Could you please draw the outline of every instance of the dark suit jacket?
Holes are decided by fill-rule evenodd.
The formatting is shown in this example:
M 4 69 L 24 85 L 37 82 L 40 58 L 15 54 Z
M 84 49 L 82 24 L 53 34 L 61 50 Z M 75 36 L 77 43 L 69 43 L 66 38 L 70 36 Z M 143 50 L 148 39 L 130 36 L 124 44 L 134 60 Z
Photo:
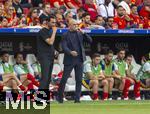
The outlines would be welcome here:
M 65 54 L 64 57 L 64 63 L 63 61 L 64 65 L 66 65 L 73 64 L 74 60 L 74 58 L 71 54 L 71 53 L 69 52 L 74 51 L 75 47 L 74 48 L 74 43 L 71 38 L 70 35 L 71 37 L 70 33 L 71 34 L 69 31 L 65 33 L 64 33 L 62 37 L 62 43 L 61 41 L 62 48 Z M 85 41 L 91 43 L 92 43 L 92 39 L 89 35 L 85 33 L 85 34 L 80 33 L 82 32 L 77 32 L 77 35 L 80 43 L 79 47 L 80 45 L 82 56 L 81 54 L 82 58 L 81 56 L 82 60 L 82 62 L 84 62 L 86 58 L 85 53 L 85 51 L 83 45 L 83 41 Z

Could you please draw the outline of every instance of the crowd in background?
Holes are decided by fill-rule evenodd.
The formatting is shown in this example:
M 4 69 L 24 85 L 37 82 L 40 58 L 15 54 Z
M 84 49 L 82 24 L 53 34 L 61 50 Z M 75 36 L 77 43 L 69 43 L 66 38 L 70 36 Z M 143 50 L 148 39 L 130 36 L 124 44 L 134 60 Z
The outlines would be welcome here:
M 150 27 L 150 0 L 0 0 L 0 28 L 28 28 L 41 26 L 41 23 L 42 19 L 47 18 L 52 15 L 56 17 L 57 23 L 57 27 L 60 28 L 67 28 L 68 19 L 69 20 L 73 18 L 78 22 L 78 26 L 81 28 L 94 29 L 133 29 L 131 28 L 138 29 L 149 29 Z

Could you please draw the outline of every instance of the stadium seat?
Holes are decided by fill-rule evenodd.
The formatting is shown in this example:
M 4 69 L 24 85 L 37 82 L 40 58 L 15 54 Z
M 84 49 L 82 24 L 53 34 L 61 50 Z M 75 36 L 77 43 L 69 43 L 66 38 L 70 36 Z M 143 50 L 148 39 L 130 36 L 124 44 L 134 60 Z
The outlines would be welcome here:
M 27 63 L 31 65 L 32 64 L 37 61 L 37 60 L 34 54 L 27 54 L 26 59 L 27 62 L 29 62 Z
M 63 61 L 64 57 L 64 53 L 60 53 L 62 54 L 59 54 L 58 59 L 59 59 L 59 63 L 62 69 L 64 68 Z
M 9 58 L 9 64 L 14 65 L 16 62 L 14 58 L 14 55 L 10 55 Z
M 52 75 L 56 75 L 60 73 L 62 70 L 61 66 L 58 64 L 54 64 L 53 67 Z
M 135 61 L 134 55 L 133 58 L 132 64 L 134 68 L 133 67 L 132 73 L 137 74 L 139 70 L 141 67 L 141 65 L 136 63 L 138 62 Z

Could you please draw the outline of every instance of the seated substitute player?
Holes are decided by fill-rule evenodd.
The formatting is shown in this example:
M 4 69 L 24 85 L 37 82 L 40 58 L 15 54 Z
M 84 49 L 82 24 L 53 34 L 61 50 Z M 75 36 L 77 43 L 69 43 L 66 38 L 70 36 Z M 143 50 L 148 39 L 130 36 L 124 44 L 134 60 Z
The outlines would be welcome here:
M 108 81 L 108 87 L 109 85 L 108 90 L 109 96 L 108 96 L 110 101 L 111 99 L 112 101 L 112 91 L 114 84 L 115 70 L 113 60 L 113 51 L 111 50 L 109 50 L 105 52 L 105 57 L 100 63 L 100 64 L 102 68 L 102 70 L 106 80 Z
M 117 57 L 114 61 L 116 75 L 115 78 L 115 86 L 118 82 L 120 83 L 119 92 L 118 100 L 120 100 L 123 93 L 123 98 L 124 100 L 128 100 L 128 95 L 130 84 L 130 80 L 126 77 L 129 75 L 128 66 L 125 60 L 124 61 L 125 55 L 125 51 L 126 53 L 125 49 L 121 48 L 123 49 L 119 49 L 117 55 Z
M 133 58 L 133 56 L 131 55 L 127 55 L 126 60 L 126 64 L 127 62 L 129 74 L 127 75 L 127 79 L 129 79 L 131 84 L 134 85 L 134 92 L 135 100 L 141 100 L 140 93 L 140 81 L 138 81 L 135 74 L 133 73 L 132 72 L 132 71 L 134 67 L 132 64 Z
M 84 63 L 84 67 L 83 71 L 85 75 L 84 74 L 82 82 L 83 86 L 84 86 L 88 89 L 92 89 L 93 94 L 92 99 L 94 100 L 98 100 L 99 97 L 98 92 L 99 87 L 103 86 L 103 100 L 107 100 L 108 98 L 108 81 L 106 80 L 104 75 L 103 74 L 102 69 L 100 63 L 100 54 L 96 53 L 94 55 L 93 53 L 92 60 L 93 61 L 87 61 Z
M 149 53 L 145 55 L 145 60 L 146 60 L 143 64 L 139 71 L 138 70 L 137 79 L 140 80 L 141 86 L 144 88 L 150 88 L 150 53 Z
M 20 79 L 24 86 L 28 87 L 28 90 L 33 89 L 34 89 L 34 85 L 38 87 L 39 85 L 39 83 L 32 74 L 31 68 L 32 69 L 30 65 L 24 60 L 23 55 L 22 53 L 17 53 L 15 54 L 16 64 L 14 65 L 14 69 Z
M 13 66 L 8 63 L 9 59 L 9 53 L 4 51 L 2 52 L 1 53 L 1 58 L 2 60 L 0 64 L 0 69 L 1 81 L 3 84 L 4 85 L 13 89 L 15 93 L 17 89 L 18 92 L 18 87 L 23 91 L 25 91 L 25 88 L 19 80 L 15 74 L 13 67 Z

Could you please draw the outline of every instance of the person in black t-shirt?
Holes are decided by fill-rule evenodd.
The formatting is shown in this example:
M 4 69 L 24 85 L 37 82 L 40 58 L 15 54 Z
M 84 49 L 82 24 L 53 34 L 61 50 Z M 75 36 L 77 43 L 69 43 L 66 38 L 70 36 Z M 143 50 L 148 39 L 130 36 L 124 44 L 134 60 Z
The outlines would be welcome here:
M 38 59 L 41 65 L 41 74 L 42 76 L 41 75 L 40 87 L 38 88 L 43 89 L 48 89 L 49 87 L 50 82 L 51 78 L 52 68 L 53 70 L 54 54 L 54 50 L 55 52 L 53 44 L 55 40 L 57 30 L 56 25 L 56 21 L 55 17 L 51 16 L 50 18 L 46 18 L 41 21 L 43 21 L 42 25 L 43 23 L 43 27 L 39 32 L 39 34 L 37 40 L 38 57 Z
M 43 5 L 43 12 L 40 16 L 39 19 L 42 20 L 44 18 L 49 18 L 50 16 L 50 5 L 51 4 L 47 3 Z
M 31 0 L 21 0 L 20 5 L 21 3 L 22 8 L 31 8 L 32 6 Z
M 20 0 L 13 0 L 13 7 L 14 7 L 18 18 L 20 18 L 21 17 L 23 13 L 23 9 L 20 4 Z

